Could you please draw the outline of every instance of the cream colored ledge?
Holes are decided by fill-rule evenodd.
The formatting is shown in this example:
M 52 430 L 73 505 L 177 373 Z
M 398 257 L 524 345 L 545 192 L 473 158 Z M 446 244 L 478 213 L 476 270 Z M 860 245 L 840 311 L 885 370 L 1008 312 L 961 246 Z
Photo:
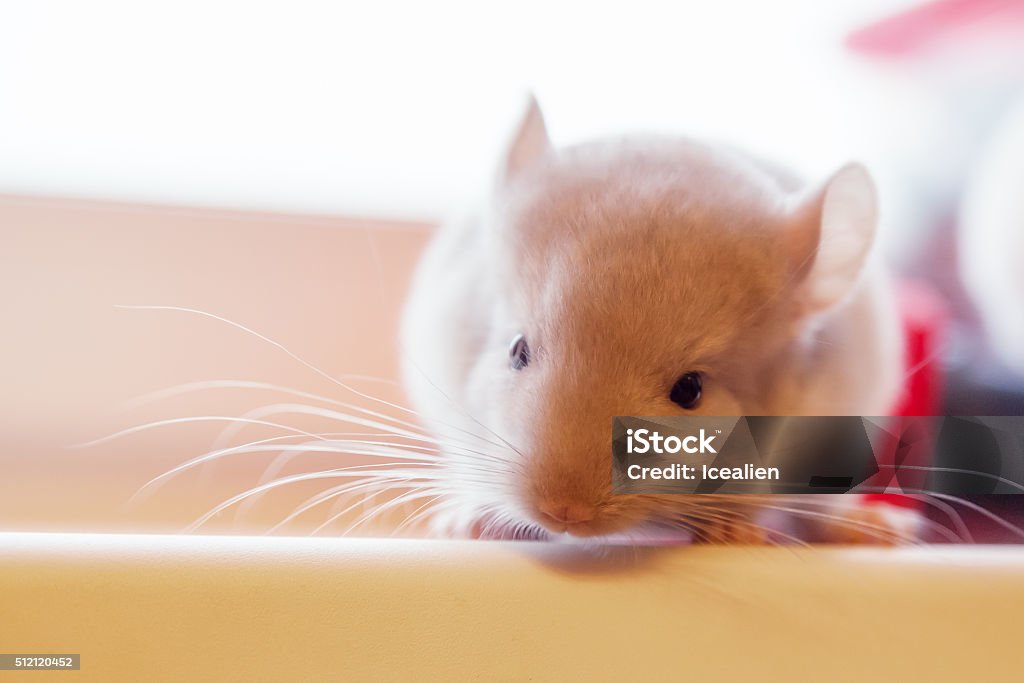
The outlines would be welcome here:
M 82 671 L 0 675 L 0 679 L 109 680 L 551 680 L 978 680 L 1023 675 L 1024 549 L 989 547 L 902 549 L 812 549 L 683 547 L 594 563 L 550 544 L 396 540 L 0 533 L 0 652 L 81 653 Z

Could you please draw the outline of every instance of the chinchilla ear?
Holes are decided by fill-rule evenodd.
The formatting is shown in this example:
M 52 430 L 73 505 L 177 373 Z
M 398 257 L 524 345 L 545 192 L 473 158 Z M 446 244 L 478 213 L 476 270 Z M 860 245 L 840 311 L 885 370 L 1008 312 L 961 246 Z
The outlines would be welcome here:
M 504 161 L 499 170 L 499 179 L 502 184 L 510 182 L 526 168 L 535 164 L 548 153 L 551 147 L 543 115 L 534 95 L 530 92 L 526 106 L 515 133 L 506 151 Z
M 850 293 L 863 269 L 874 240 L 878 218 L 878 203 L 874 184 L 865 167 L 858 163 L 849 163 L 833 174 L 824 184 L 796 201 L 792 217 L 787 228 L 788 251 L 792 267 L 801 279 L 807 313 L 818 312 L 836 305 Z

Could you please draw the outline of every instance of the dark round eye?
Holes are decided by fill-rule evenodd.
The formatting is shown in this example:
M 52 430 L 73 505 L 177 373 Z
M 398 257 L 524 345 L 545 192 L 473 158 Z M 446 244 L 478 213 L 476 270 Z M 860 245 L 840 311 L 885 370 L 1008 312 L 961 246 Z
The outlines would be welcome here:
M 510 367 L 514 370 L 521 370 L 529 364 L 530 358 L 530 348 L 523 334 L 519 334 L 514 338 L 509 347 Z
M 681 376 L 672 387 L 670 394 L 671 400 L 685 409 L 693 409 L 700 400 L 702 392 L 702 375 L 698 372 L 690 372 Z

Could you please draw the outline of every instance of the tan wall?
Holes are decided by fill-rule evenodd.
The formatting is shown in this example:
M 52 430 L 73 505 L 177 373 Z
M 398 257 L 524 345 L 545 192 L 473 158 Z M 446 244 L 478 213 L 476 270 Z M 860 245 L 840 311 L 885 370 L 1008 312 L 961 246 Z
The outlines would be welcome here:
M 200 309 L 237 321 L 281 343 L 333 376 L 353 373 L 394 380 L 396 365 L 395 325 L 410 273 L 429 227 L 424 225 L 6 197 L 0 197 L 0 463 L 0 529 L 176 530 L 220 500 L 253 485 L 271 456 L 239 456 L 227 463 L 179 478 L 140 505 L 124 505 L 141 484 L 172 466 L 209 449 L 224 424 L 206 423 L 167 426 L 81 450 L 67 447 L 148 421 L 192 415 L 237 415 L 260 404 L 292 399 L 255 390 L 221 390 L 192 394 L 126 409 L 124 403 L 139 395 L 181 383 L 226 378 L 269 382 L 346 400 L 345 392 L 266 343 L 218 321 L 181 312 L 120 310 L 118 304 L 169 305 Z M 260 530 L 311 492 L 300 488 L 292 494 L 267 498 L 247 514 L 248 522 L 224 518 L 209 529 Z M 402 396 L 396 385 L 361 380 L 357 386 L 394 401 Z M 288 417 L 293 426 L 343 430 L 340 426 Z M 310 469 L 319 463 L 308 460 L 295 465 Z

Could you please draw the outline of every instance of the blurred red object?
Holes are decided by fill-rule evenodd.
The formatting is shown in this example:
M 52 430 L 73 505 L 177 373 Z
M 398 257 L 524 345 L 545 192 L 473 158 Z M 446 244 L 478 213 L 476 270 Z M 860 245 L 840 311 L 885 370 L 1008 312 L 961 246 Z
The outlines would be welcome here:
M 898 295 L 905 339 L 904 389 L 901 398 L 890 414 L 902 416 L 929 416 L 941 414 L 942 398 L 941 356 L 942 342 L 946 329 L 947 315 L 945 307 L 938 295 L 927 285 L 915 282 L 906 282 L 901 285 Z
M 899 465 L 928 466 L 919 460 L 932 450 L 918 441 L 913 444 L 904 443 L 905 435 L 911 433 L 929 442 L 933 436 L 915 428 L 913 417 L 942 415 L 942 387 L 941 350 L 947 322 L 947 312 L 939 296 L 929 286 L 916 282 L 903 282 L 898 293 L 905 338 L 904 388 L 900 399 L 889 414 L 909 418 L 902 421 L 899 437 L 895 435 L 886 451 L 888 465 L 894 466 L 881 477 L 888 485 L 899 486 L 895 479 Z M 887 504 L 902 507 L 919 508 L 919 500 L 902 495 L 877 493 L 865 495 L 865 502 Z M 913 479 L 923 478 L 915 475 Z

